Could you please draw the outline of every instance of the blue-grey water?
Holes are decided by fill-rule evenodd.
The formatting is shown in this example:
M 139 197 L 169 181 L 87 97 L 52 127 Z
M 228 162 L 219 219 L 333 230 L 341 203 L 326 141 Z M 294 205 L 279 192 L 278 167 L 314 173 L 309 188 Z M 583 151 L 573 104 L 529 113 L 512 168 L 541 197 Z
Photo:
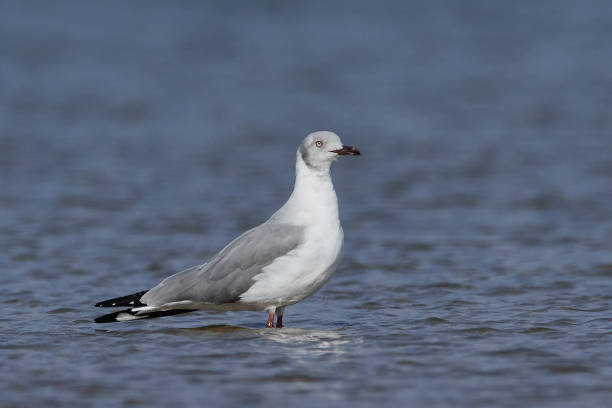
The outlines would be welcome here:
M 197 406 L 389 406 L 518 407 L 610 406 L 612 393 L 612 2 L 563 0 L 554 2 L 403 2 L 213 2 L 115 1 L 93 2 L 2 1 L 0 11 L 0 406 L 192 407 Z M 169 318 L 105 325 L 91 322 L 103 310 L 92 307 L 96 301 L 147 289 L 173 272 L 204 261 L 241 232 L 265 220 L 287 199 L 292 187 L 295 149 L 307 132 L 328 128 L 361 149 L 364 156 L 337 161 L 333 172 L 345 234 L 345 257 L 334 278 L 311 298 L 287 309 L 284 329 L 264 330 L 266 313 L 197 313 Z

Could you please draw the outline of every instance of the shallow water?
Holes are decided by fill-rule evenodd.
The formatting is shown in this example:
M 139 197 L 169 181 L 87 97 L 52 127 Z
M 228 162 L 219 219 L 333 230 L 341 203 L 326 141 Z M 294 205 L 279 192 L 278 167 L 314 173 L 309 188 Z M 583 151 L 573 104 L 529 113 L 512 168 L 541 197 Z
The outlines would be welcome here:
M 385 8 L 366 3 L 248 3 L 238 6 L 151 2 L 58 3 L 12 2 L 0 5 L 0 280 L 2 311 L 0 318 L 0 406 L 199 406 L 204 405 L 385 406 L 607 406 L 612 397 L 612 137 L 611 3 L 559 1 L 553 7 L 525 1 L 502 5 L 476 2 L 411 4 L 387 2 Z M 292 189 L 294 152 L 306 132 L 330 128 L 361 149 L 363 156 L 339 161 L 333 170 L 345 234 L 345 257 L 335 277 L 313 297 L 287 309 L 283 330 L 264 330 L 265 313 L 200 313 L 131 323 L 95 325 L 96 301 L 149 288 L 167 275 L 205 260 L 245 229 L 262 222 L 283 203 Z

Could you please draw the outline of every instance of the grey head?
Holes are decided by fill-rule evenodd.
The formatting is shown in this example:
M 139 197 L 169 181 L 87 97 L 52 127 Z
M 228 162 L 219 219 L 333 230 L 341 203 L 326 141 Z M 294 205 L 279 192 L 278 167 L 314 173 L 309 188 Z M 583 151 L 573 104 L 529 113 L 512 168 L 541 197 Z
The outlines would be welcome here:
M 309 134 L 303 141 L 300 146 L 298 151 L 307 167 L 320 171 L 328 171 L 332 163 L 341 156 L 352 155 L 360 155 L 360 151 L 354 147 L 343 145 L 338 135 L 329 131 L 318 131 Z

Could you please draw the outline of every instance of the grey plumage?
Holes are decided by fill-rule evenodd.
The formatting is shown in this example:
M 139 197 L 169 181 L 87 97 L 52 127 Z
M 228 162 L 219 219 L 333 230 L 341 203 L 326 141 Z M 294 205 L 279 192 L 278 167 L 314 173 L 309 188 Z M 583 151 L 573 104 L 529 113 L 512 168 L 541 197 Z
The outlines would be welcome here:
M 330 174 L 331 164 L 340 157 L 359 155 L 359 149 L 344 145 L 335 133 L 327 131 L 310 133 L 302 142 L 296 155 L 296 177 L 293 191 L 287 202 L 264 223 L 244 233 L 226 246 L 206 264 L 192 267 L 169 277 L 150 290 L 110 299 L 95 304 L 100 307 L 128 306 L 129 308 L 95 318 L 98 323 L 143 319 L 170 315 L 198 310 L 265 310 L 269 313 L 266 327 L 273 327 L 276 314 L 276 328 L 282 327 L 282 317 L 286 306 L 294 304 L 313 294 L 327 282 L 336 269 L 342 254 L 343 234 L 338 215 L 338 204 Z
M 297 248 L 303 242 L 304 234 L 304 227 L 278 223 L 273 220 L 269 221 L 246 232 L 231 242 L 220 252 L 206 264 L 192 267 L 169 277 L 147 292 L 140 300 L 148 306 L 159 306 L 172 302 L 188 301 L 206 303 L 217 305 L 234 302 L 254 284 L 253 277 L 262 272 L 263 268 L 282 256 Z

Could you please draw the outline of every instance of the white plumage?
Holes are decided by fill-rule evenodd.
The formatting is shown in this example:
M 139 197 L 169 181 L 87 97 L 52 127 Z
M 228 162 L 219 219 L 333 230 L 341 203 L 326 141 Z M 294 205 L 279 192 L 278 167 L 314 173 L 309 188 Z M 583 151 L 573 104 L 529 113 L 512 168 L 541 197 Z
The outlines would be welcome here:
M 342 255 L 343 231 L 339 221 L 337 198 L 330 175 L 331 164 L 341 155 L 360 155 L 359 150 L 342 144 L 339 137 L 331 132 L 321 131 L 309 134 L 300 145 L 296 155 L 296 177 L 294 189 L 288 201 L 264 223 L 246 232 L 231 242 L 208 262 L 188 269 L 171 276 L 150 290 L 98 303 L 96 306 L 131 306 L 135 307 L 99 317 L 96 322 L 121 321 L 169 315 L 200 309 L 229 310 L 267 310 L 269 314 L 267 327 L 272 327 L 274 314 L 278 314 L 277 327 L 282 327 L 282 317 L 285 307 L 296 303 L 313 294 L 327 282 L 339 264 Z

